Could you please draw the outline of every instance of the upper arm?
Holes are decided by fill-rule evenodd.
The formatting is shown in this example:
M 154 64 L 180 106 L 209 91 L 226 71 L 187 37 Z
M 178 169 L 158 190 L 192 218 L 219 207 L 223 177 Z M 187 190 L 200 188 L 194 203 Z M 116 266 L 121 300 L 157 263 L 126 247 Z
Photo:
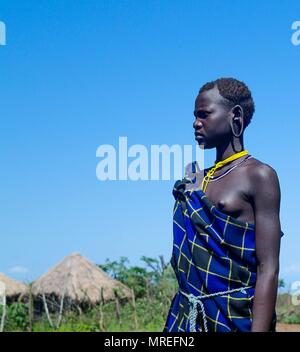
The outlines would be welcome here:
M 251 174 L 253 188 L 252 193 L 255 221 L 256 247 L 256 254 L 259 266 L 262 270 L 266 268 L 278 272 L 279 268 L 279 256 L 281 232 L 280 219 L 280 188 L 278 178 L 276 173 L 270 166 L 263 164 L 255 168 L 252 175 Z

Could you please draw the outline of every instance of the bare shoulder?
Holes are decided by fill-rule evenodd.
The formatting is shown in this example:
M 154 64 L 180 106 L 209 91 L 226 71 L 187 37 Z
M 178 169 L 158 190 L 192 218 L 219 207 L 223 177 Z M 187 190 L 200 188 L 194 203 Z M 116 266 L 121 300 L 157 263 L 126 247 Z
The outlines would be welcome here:
M 277 173 L 273 167 L 255 158 L 251 158 L 245 162 L 244 171 L 253 191 L 271 191 L 275 193 L 280 192 L 279 187 L 279 181 Z
M 257 181 L 261 181 L 273 179 L 273 178 L 278 179 L 277 173 L 273 167 L 255 158 L 250 158 L 245 164 L 245 170 L 249 176 Z

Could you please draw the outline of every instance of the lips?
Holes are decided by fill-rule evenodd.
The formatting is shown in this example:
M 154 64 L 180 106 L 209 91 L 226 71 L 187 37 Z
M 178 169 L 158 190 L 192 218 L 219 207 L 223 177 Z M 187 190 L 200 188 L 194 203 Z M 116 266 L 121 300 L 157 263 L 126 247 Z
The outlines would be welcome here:
M 195 132 L 194 135 L 195 135 L 195 139 L 202 138 L 205 136 L 201 133 L 197 132 Z

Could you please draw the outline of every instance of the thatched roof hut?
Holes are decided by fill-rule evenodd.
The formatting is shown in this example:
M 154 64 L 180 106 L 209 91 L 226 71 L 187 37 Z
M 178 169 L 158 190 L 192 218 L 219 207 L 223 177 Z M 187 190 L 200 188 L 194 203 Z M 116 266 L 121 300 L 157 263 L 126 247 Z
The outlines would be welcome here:
M 11 298 L 15 298 L 23 295 L 27 293 L 28 291 L 28 287 L 24 284 L 20 282 L 14 280 L 8 277 L 1 273 L 0 274 L 0 283 L 4 283 L 5 289 L 5 293 L 6 297 Z
M 101 301 L 106 302 L 115 299 L 115 290 L 117 290 L 119 299 L 131 297 L 131 292 L 129 288 L 120 282 L 111 278 L 100 268 L 78 253 L 74 253 L 69 256 L 64 258 L 61 262 L 51 269 L 45 274 L 35 281 L 32 286 L 32 294 L 35 296 L 50 295 L 54 295 L 58 297 L 64 297 L 76 303 L 88 303 L 95 304 Z M 101 288 L 103 296 L 101 300 Z

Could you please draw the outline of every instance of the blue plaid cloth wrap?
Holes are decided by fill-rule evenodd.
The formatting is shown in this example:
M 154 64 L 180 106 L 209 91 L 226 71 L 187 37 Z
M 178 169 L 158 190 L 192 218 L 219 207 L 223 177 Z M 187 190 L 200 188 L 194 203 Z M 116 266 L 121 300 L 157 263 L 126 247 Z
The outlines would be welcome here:
M 255 224 L 240 221 L 218 210 L 200 189 L 187 189 L 186 184 L 194 182 L 188 179 L 176 181 L 173 191 L 175 202 L 173 214 L 173 248 L 171 264 L 178 280 L 179 289 L 172 301 L 163 331 L 168 332 L 186 332 L 195 331 L 232 332 L 237 331 L 244 332 L 251 331 L 253 298 L 255 289 L 257 264 L 255 248 Z

